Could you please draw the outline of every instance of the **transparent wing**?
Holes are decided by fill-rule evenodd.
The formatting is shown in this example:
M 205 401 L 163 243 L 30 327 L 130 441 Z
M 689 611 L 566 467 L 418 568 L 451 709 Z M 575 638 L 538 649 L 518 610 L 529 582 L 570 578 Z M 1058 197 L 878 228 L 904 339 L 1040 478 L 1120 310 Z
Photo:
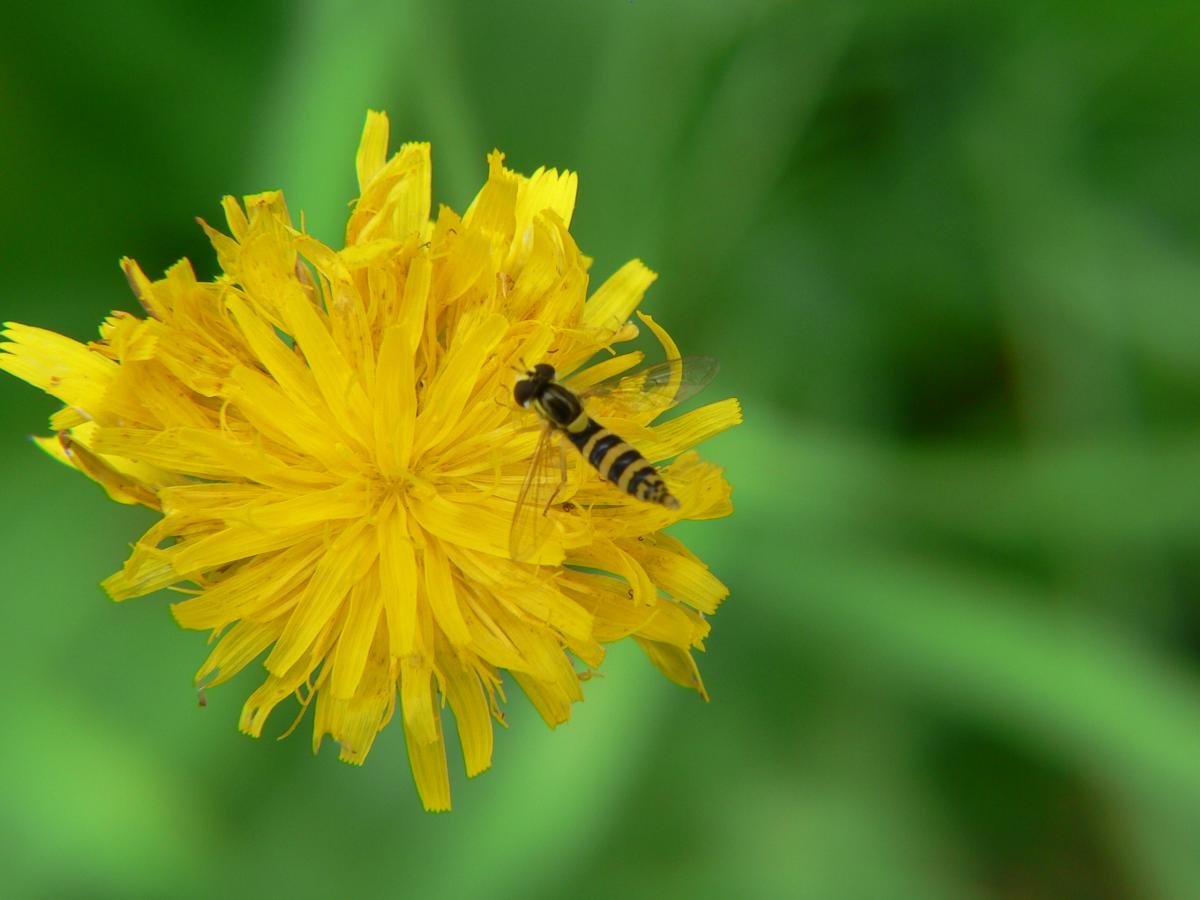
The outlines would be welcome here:
M 663 362 L 648 366 L 630 373 L 624 373 L 580 391 L 581 400 L 602 399 L 613 414 L 649 412 L 662 412 L 694 396 L 712 381 L 720 366 L 714 357 L 700 356 L 689 356 L 676 360 Z
M 546 426 L 540 436 L 518 498 L 510 533 L 510 555 L 516 561 L 526 561 L 533 557 L 545 541 L 553 527 L 553 521 L 545 512 L 565 480 L 562 467 L 555 465 L 555 448 L 552 428 Z

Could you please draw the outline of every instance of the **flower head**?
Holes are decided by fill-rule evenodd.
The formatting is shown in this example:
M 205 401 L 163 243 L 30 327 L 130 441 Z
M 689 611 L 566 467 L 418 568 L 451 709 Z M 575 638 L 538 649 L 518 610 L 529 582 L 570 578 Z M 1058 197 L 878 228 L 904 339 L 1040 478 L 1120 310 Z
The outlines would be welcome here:
M 487 181 L 462 217 L 443 206 L 431 220 L 429 144 L 408 144 L 388 160 L 386 116 L 370 113 L 356 159 L 360 192 L 339 251 L 296 228 L 278 191 L 224 201 L 228 235 L 204 224 L 225 274 L 201 283 L 184 260 L 153 282 L 129 259 L 121 264 L 147 317 L 115 311 L 100 327 L 101 340 L 85 344 L 36 328 L 8 323 L 0 366 L 63 401 L 39 446 L 100 484 L 117 502 L 142 504 L 163 513 L 104 587 L 118 601 L 173 587 L 189 596 L 171 608 L 182 627 L 211 630 L 216 644 L 195 677 L 201 687 L 220 684 L 262 656 L 267 678 L 244 705 L 239 727 L 257 737 L 277 704 L 294 694 L 303 712 L 314 705 L 314 749 L 331 734 L 346 762 L 361 763 L 398 704 L 417 787 L 427 810 L 450 806 L 441 706 L 450 704 L 470 776 L 491 765 L 493 718 L 502 723 L 502 672 L 508 671 L 551 727 L 566 721 L 588 669 L 600 666 L 606 643 L 632 636 L 666 677 L 704 693 L 692 655 L 710 630 L 703 614 L 713 612 L 728 591 L 692 553 L 661 529 L 677 520 L 720 517 L 731 512 L 728 482 L 689 448 L 740 421 L 738 402 L 726 399 L 658 424 L 653 413 L 609 422 L 661 468 L 682 507 L 645 504 L 618 491 L 573 453 L 565 489 L 546 512 L 555 526 L 531 562 L 510 559 L 509 534 L 516 499 L 539 436 L 535 418 L 512 402 L 513 369 L 525 361 L 547 361 L 585 385 L 635 366 L 641 353 L 614 355 L 581 370 L 593 357 L 638 333 L 630 319 L 655 276 L 638 261 L 629 262 L 588 297 L 588 264 L 568 232 L 576 191 L 576 175 L 540 169 L 528 178 L 503 168 L 501 153 L 490 154 Z M 643 315 L 670 359 L 679 354 L 666 332 Z

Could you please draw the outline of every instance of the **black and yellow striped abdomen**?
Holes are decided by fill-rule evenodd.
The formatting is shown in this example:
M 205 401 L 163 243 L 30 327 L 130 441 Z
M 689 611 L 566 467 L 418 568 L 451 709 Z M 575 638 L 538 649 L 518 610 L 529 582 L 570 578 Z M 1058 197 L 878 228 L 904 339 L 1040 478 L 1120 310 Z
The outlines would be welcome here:
M 582 414 L 578 420 L 562 429 L 569 439 L 601 476 L 632 496 L 642 501 L 661 504 L 671 508 L 679 507 L 678 500 L 669 492 L 662 477 L 640 452 L 614 432 Z

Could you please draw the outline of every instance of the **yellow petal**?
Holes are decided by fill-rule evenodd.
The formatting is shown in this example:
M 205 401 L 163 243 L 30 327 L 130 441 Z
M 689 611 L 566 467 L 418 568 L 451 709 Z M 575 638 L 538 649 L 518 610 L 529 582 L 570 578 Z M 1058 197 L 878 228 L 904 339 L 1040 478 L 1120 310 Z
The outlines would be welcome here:
M 660 643 L 637 636 L 635 639 L 651 661 L 666 677 L 675 683 L 698 692 L 705 701 L 710 700 L 695 662 L 690 652 L 673 645 Z
M 282 341 L 269 322 L 265 320 L 242 298 L 230 294 L 225 302 L 254 356 L 267 370 L 283 392 L 290 398 L 297 408 L 306 409 L 327 423 L 330 417 L 311 372 L 294 352 Z
M 151 360 L 157 351 L 161 329 L 160 324 L 150 320 L 141 320 L 127 313 L 114 312 L 101 327 L 101 336 L 116 359 L 123 363 Z
M 243 706 L 239 722 L 239 731 L 254 737 L 260 737 L 267 720 L 274 708 L 282 701 L 294 695 L 303 684 L 307 683 L 309 677 L 320 661 L 310 656 L 300 660 L 290 669 L 281 675 L 269 675 L 262 684 L 252 693 Z
M 402 328 L 394 326 L 386 330 L 380 351 L 374 395 L 374 434 L 375 458 L 384 479 L 399 479 L 407 469 L 411 458 L 416 406 L 413 375 L 413 346 Z
M 386 113 L 369 110 L 356 157 L 356 170 L 360 193 L 365 193 L 378 172 L 385 164 L 388 147 L 389 123 Z
M 380 512 L 377 530 L 382 606 L 386 620 L 391 656 L 404 657 L 417 652 L 417 594 L 418 576 L 415 552 L 406 525 L 403 506 L 398 507 L 393 503 L 388 503 Z
M 440 740 L 441 735 L 434 695 L 432 676 L 432 664 L 430 660 L 416 657 L 407 657 L 401 660 L 400 675 L 400 692 L 406 732 L 412 741 L 421 744 L 427 744 Z
M 438 655 L 438 670 L 446 697 L 456 720 L 467 775 L 471 778 L 488 768 L 491 763 L 493 744 L 493 734 L 488 705 L 483 686 L 475 669 L 464 664 L 455 653 L 448 649 Z
M 480 380 L 480 361 L 487 359 L 508 328 L 508 320 L 500 315 L 492 315 L 474 325 L 465 324 L 460 328 L 436 378 L 424 389 L 423 398 L 428 398 L 416 420 L 415 428 L 417 435 L 413 452 L 415 457 L 436 446 L 462 416 L 464 408 L 478 387 Z
M 625 579 L 629 586 L 630 600 L 637 606 L 651 605 L 657 597 L 656 586 L 639 563 L 632 556 L 610 541 L 598 540 L 587 546 L 574 549 L 567 556 L 567 563 L 609 572 Z
M 488 155 L 489 175 L 484 186 L 468 208 L 462 222 L 469 228 L 478 230 L 492 248 L 507 250 L 511 244 L 516 224 L 516 208 L 518 189 L 518 177 L 503 167 L 504 154 L 495 149 Z
M 471 647 L 481 660 L 494 667 L 517 671 L 531 668 L 497 622 L 501 617 L 501 608 L 493 592 L 471 583 L 463 583 L 462 588 L 463 615 L 471 632 Z
M 142 482 L 134 476 L 121 472 L 66 432 L 59 432 L 58 443 L 67 459 L 77 468 L 102 486 L 111 499 L 126 504 L 138 504 L 161 511 L 161 505 L 153 487 Z
M 592 386 L 607 379 L 612 378 L 638 365 L 644 358 L 645 354 L 639 350 L 630 353 L 619 355 L 605 360 L 571 376 L 569 380 L 569 387 L 576 392 L 583 391 Z
M 679 601 L 686 603 L 707 614 L 715 613 L 719 604 L 729 593 L 728 588 L 710 572 L 708 568 L 693 557 L 678 554 L 664 547 L 656 546 L 654 535 L 644 540 L 624 540 L 617 543 L 640 564 L 657 587 Z
M 629 602 L 627 585 L 621 579 L 592 572 L 567 571 L 562 580 L 567 588 L 580 596 L 582 602 L 594 615 L 594 629 L 597 639 L 606 642 L 614 641 L 636 633 L 655 641 L 686 647 L 697 645 L 708 632 L 708 625 L 697 616 L 689 616 L 685 610 L 674 603 L 661 597 L 648 607 L 635 606 Z
M 313 729 L 314 752 L 318 751 L 322 736 L 329 733 L 339 744 L 339 760 L 354 765 L 361 765 L 365 760 L 379 731 L 389 723 L 395 708 L 396 666 L 387 653 L 387 640 L 385 630 L 380 626 L 375 633 L 358 687 L 353 697 L 344 699 L 335 697 L 329 690 L 318 690 Z
M 310 576 L 313 567 L 324 551 L 321 544 L 313 542 L 274 553 L 260 555 L 195 597 L 173 604 L 170 610 L 181 627 L 194 629 L 217 628 L 240 619 L 262 620 L 264 609 L 272 607 L 281 598 L 291 595 Z
M 168 317 L 170 313 L 170 307 L 156 296 L 155 290 L 150 280 L 136 262 L 128 257 L 121 258 L 120 264 L 131 290 L 134 295 L 149 314 L 160 320 Z
M 288 330 L 302 351 L 327 407 L 345 432 L 362 447 L 369 446 L 367 435 L 372 434 L 370 408 L 357 367 L 351 365 L 335 344 L 326 326 L 311 303 L 305 298 L 294 294 L 283 299 L 281 306 Z
M 323 558 L 317 563 L 310 581 L 289 619 L 266 664 L 267 669 L 278 676 L 293 667 L 309 649 L 346 598 L 351 588 L 365 573 L 374 561 L 376 548 L 373 543 L 362 539 L 366 522 L 354 521 L 338 535 Z
M 144 429 L 100 427 L 95 432 L 91 449 L 98 453 L 139 460 L 162 468 L 170 472 L 233 480 L 250 479 L 282 488 L 303 486 L 322 487 L 330 483 L 329 473 L 300 469 L 262 452 L 262 448 L 239 442 L 222 433 L 204 429 L 180 428 L 163 431 Z
M 209 688 L 229 680 L 267 649 L 278 636 L 283 623 L 273 622 L 264 623 L 243 621 L 236 624 L 223 636 L 195 675 L 195 682 Z
M 513 671 L 514 676 L 547 723 L 552 727 L 569 719 L 571 704 L 583 698 L 577 674 L 556 639 L 546 632 L 511 616 L 504 620 L 503 627 L 529 665 L 527 671 Z
M 742 411 L 738 400 L 730 398 L 705 405 L 668 421 L 656 424 L 652 430 L 653 438 L 639 443 L 639 449 L 651 462 L 671 458 L 742 422 Z
M 512 521 L 511 512 L 501 512 L 492 504 L 453 503 L 438 495 L 428 497 L 413 495 L 410 499 L 409 508 L 421 527 L 442 540 L 498 556 L 508 557 L 508 542 Z M 539 551 L 538 562 L 551 564 L 561 559 L 562 551 L 551 542 Z
M 575 327 L 581 314 L 586 294 L 586 272 L 574 245 L 561 220 L 551 212 L 536 215 L 524 233 L 519 233 L 514 243 L 514 252 L 521 254 L 502 270 L 498 285 L 497 304 L 514 320 L 532 320 L 565 329 Z
M 403 239 L 414 233 L 423 234 L 427 230 L 431 207 L 431 180 L 430 145 L 423 143 L 406 144 L 380 169 L 376 171 L 370 183 L 363 188 L 347 226 L 346 245 L 354 245 L 385 238 Z
M 374 640 L 382 609 L 379 587 L 377 566 L 372 566 L 367 575 L 351 585 L 345 619 L 337 644 L 333 662 L 333 670 L 330 682 L 330 690 L 335 698 L 347 699 L 354 696 L 362 678 L 371 646 Z
M 435 715 L 433 721 L 436 728 L 436 738 L 429 742 L 418 741 L 406 725 L 405 735 L 411 767 L 418 792 L 425 810 L 433 812 L 447 811 L 451 808 L 449 777 L 441 726 L 440 717 Z
M 465 646 L 470 643 L 470 634 L 461 610 L 451 568 L 440 541 L 426 541 L 423 553 L 424 597 L 429 604 L 435 620 L 452 645 Z
M 544 681 L 521 672 L 514 672 L 513 676 L 528 698 L 548 726 L 554 728 L 570 719 L 571 704 L 582 698 L 581 692 L 569 692 L 560 681 Z
M 646 291 L 658 276 L 638 260 L 631 260 L 614 273 L 588 300 L 584 308 L 583 325 L 610 332 L 616 332 L 627 320 L 641 302 Z
M 692 519 L 711 519 L 729 515 L 732 511 L 730 484 L 722 476 L 722 468 L 704 461 L 694 451 L 680 455 L 671 465 L 662 469 L 663 474 L 681 503 L 680 516 Z
M 560 174 L 556 169 L 540 167 L 528 179 L 520 179 L 516 207 L 516 235 L 508 262 L 509 267 L 519 268 L 522 261 L 523 238 L 527 230 L 531 227 L 534 217 L 546 210 L 554 212 L 564 225 L 569 227 L 574 209 L 578 187 L 578 177 L 574 172 L 565 171 Z
M 235 407 L 264 437 L 299 454 L 312 456 L 323 463 L 328 469 L 336 471 L 347 467 L 347 455 L 345 445 L 339 442 L 336 434 L 331 434 L 327 423 L 320 420 L 309 407 L 299 404 L 281 390 L 278 384 L 258 370 L 238 365 L 230 374 L 228 395 Z
M 8 321 L 0 335 L 9 342 L 0 345 L 0 368 L 39 388 L 79 411 L 88 419 L 95 419 L 103 415 L 102 398 L 119 371 L 112 360 L 78 342 L 52 332 Z

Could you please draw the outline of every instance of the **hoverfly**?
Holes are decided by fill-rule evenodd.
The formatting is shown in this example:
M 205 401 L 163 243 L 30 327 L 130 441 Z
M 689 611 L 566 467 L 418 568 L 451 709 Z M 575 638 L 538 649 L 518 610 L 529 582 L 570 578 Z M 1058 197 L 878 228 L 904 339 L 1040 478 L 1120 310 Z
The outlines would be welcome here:
M 661 413 L 695 395 L 713 379 L 719 367 L 716 358 L 693 356 L 652 365 L 630 373 L 623 373 L 577 392 L 558 381 L 554 367 L 543 362 L 524 372 L 514 386 L 514 399 L 519 406 L 533 409 L 543 421 L 543 429 L 519 495 L 510 534 L 510 551 L 513 559 L 526 560 L 533 556 L 546 538 L 552 523 L 546 513 L 566 479 L 565 461 L 561 463 L 559 477 L 553 476 L 554 434 L 560 432 L 605 479 L 636 499 L 674 509 L 680 506 L 657 470 L 636 448 L 587 414 L 585 402 L 602 397 L 616 414 Z

